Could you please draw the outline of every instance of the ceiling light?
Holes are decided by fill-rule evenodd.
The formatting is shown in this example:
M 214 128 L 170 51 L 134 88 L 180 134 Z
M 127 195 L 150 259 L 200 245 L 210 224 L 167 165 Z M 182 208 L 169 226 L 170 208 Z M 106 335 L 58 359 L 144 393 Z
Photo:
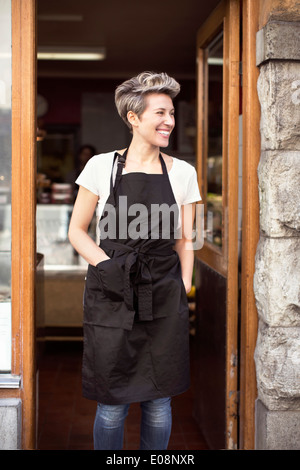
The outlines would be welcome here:
M 39 47 L 37 56 L 39 60 L 70 60 L 77 61 L 82 60 L 91 61 L 100 60 L 104 60 L 106 56 L 106 52 L 104 47 L 93 48 L 83 47 L 52 47 Z
M 223 65 L 223 58 L 210 57 L 207 61 L 209 65 Z

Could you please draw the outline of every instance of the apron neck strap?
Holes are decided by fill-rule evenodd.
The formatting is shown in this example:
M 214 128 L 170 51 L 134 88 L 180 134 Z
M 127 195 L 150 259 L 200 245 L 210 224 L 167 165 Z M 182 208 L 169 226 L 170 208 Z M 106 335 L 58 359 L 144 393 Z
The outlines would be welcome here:
M 117 157 L 118 159 L 118 164 L 117 168 L 116 179 L 115 181 L 118 185 L 118 182 L 122 174 L 123 169 L 125 165 L 127 155 L 128 151 L 128 147 L 123 154 L 124 155 L 120 155 L 120 154 L 116 152 L 114 156 L 114 160 L 113 165 L 114 166 L 116 159 Z M 161 154 L 162 153 L 159 153 L 159 157 L 162 168 L 163 175 L 167 175 L 168 173 L 165 162 Z
M 163 174 L 164 176 L 168 176 L 168 174 L 165 162 L 160 152 L 159 156 L 162 168 Z
M 122 172 L 125 165 L 127 155 L 128 151 L 128 147 L 123 154 L 124 155 L 122 155 L 117 152 L 115 152 L 114 157 L 112 168 L 114 168 L 115 163 L 117 158 L 118 160 L 117 165 L 117 169 L 115 178 L 114 182 L 113 175 L 113 169 L 111 175 L 110 188 L 110 195 L 109 199 L 115 206 L 115 198 L 114 196 L 119 183 L 122 176 Z M 163 175 L 164 177 L 168 177 L 168 174 L 165 162 L 160 152 L 159 154 L 159 158 L 161 163 Z
M 115 152 L 114 157 L 112 168 L 110 183 L 110 193 L 109 197 L 107 201 L 108 202 L 114 206 L 115 206 L 115 195 L 116 189 L 119 184 L 122 174 L 122 173 L 125 163 L 128 150 L 127 148 L 122 156 L 117 152 Z M 117 166 L 117 170 L 115 178 L 114 177 L 114 168 L 116 160 L 117 159 L 118 159 Z
M 115 192 L 119 184 L 122 174 L 123 169 L 125 165 L 128 149 L 126 149 L 122 156 L 116 152 L 114 159 L 114 163 L 115 161 L 115 159 L 118 158 L 117 167 L 117 171 L 114 186 L 114 192 Z

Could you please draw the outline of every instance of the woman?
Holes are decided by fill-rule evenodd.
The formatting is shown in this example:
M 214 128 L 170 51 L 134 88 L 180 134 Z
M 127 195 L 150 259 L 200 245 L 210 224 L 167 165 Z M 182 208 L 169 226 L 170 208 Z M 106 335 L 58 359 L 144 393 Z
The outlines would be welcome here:
M 116 91 L 115 98 L 118 111 L 132 133 L 132 140 L 128 149 L 92 157 L 76 181 L 80 187 L 70 223 L 69 236 L 72 246 L 89 262 L 84 297 L 83 395 L 98 402 L 94 428 L 94 449 L 122 449 L 124 422 L 130 403 L 140 401 L 142 409 L 141 436 L 140 449 L 166 449 L 171 431 L 171 396 L 184 392 L 189 386 L 189 319 L 186 293 L 191 289 L 193 254 L 191 235 L 193 217 L 187 217 L 183 207 L 191 208 L 200 198 L 195 169 L 186 162 L 160 153 L 160 147 L 166 147 L 175 124 L 173 100 L 180 90 L 179 84 L 168 75 L 145 72 L 121 84 Z M 87 235 L 88 227 L 98 203 L 100 246 Z

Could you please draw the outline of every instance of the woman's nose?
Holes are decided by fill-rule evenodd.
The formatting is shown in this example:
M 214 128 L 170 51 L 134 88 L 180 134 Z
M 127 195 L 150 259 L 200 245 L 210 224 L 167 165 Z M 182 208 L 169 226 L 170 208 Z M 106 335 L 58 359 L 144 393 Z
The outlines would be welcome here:
M 165 123 L 170 126 L 174 126 L 174 124 L 175 120 L 173 115 L 166 115 L 165 118 Z

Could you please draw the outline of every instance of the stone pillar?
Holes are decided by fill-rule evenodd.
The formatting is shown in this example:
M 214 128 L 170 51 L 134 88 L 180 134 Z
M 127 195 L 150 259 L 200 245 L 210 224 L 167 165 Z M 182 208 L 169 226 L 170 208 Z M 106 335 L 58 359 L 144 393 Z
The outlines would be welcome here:
M 256 449 L 300 449 L 300 22 L 268 22 L 265 27 L 257 33 L 257 64 L 260 69 L 258 84 L 258 93 L 261 106 L 261 156 L 258 170 L 260 206 L 260 238 L 257 249 L 254 288 L 259 319 L 258 335 L 255 354 L 258 394 L 256 405 Z
M 14 398 L 7 398 L 5 399 L 0 399 L 0 450 L 20 450 L 21 448 L 21 400 Z

